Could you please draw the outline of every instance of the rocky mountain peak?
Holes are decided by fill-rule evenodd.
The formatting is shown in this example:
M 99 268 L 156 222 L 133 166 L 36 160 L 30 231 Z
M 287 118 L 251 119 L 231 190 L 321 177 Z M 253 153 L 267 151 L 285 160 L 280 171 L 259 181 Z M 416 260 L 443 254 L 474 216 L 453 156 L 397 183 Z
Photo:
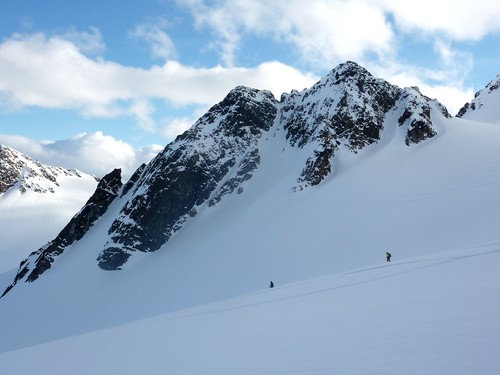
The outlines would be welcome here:
M 341 146 L 355 153 L 367 146 L 379 142 L 389 114 L 395 112 L 400 120 L 398 124 L 406 130 L 406 146 L 420 142 L 437 134 L 430 118 L 430 99 L 424 96 L 416 89 L 402 89 L 374 76 L 354 62 L 348 62 L 340 65 L 314 85 L 310 89 L 282 96 L 281 116 L 280 121 L 287 132 L 287 137 L 292 145 L 302 147 L 312 143 L 317 144 L 314 153 L 307 161 L 296 187 L 300 190 L 308 186 L 317 185 L 334 170 L 333 161 Z M 447 110 L 443 107 L 442 113 L 447 115 Z
M 355 77 L 373 77 L 371 73 L 363 67 L 355 62 L 351 61 L 347 61 L 347 62 L 340 64 L 336 67 L 330 71 L 330 72 L 325 78 L 329 79 L 334 78 L 338 82 L 342 81 L 346 81 L 354 78 Z
M 4 193 L 11 188 L 16 186 L 22 194 L 30 190 L 37 193 L 54 193 L 59 186 L 58 178 L 61 176 L 70 176 L 81 177 L 82 173 L 74 169 L 70 170 L 59 167 L 48 166 L 10 147 L 4 145 L 0 145 L 0 194 Z

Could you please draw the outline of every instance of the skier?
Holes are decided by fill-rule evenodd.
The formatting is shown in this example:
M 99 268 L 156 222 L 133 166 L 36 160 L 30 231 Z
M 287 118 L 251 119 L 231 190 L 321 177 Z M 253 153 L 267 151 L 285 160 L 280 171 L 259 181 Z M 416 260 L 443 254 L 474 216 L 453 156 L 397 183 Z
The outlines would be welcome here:
M 274 286 L 273 280 L 272 282 L 271 280 L 269 287 L 269 288 L 273 288 Z
M 391 262 L 391 257 L 392 257 L 391 253 L 387 252 L 386 253 L 386 258 L 387 262 Z

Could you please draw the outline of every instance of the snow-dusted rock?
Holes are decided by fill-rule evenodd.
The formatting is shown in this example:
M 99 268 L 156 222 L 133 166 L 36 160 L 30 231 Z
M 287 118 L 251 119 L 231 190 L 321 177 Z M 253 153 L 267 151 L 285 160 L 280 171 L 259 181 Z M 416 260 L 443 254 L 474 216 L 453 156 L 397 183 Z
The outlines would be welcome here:
M 469 120 L 491 123 L 500 124 L 500 111 L 499 107 L 500 99 L 500 74 L 495 79 L 488 83 L 485 88 L 477 92 L 476 93 L 474 99 L 470 102 L 466 103 L 458 112 L 457 117 Z
M 364 68 L 353 62 L 348 62 L 338 66 L 312 87 L 299 93 L 295 91 L 288 95 L 283 95 L 280 116 L 280 121 L 286 130 L 288 139 L 293 146 L 302 147 L 311 143 L 316 144 L 313 153 L 307 160 L 301 175 L 298 179 L 298 189 L 319 184 L 322 180 L 334 170 L 333 159 L 341 145 L 355 153 L 367 146 L 378 142 L 386 124 L 387 115 L 393 111 L 399 112 L 399 125 L 406 128 L 405 145 L 418 143 L 437 134 L 430 117 L 430 103 L 435 102 L 442 114 L 448 116 L 446 109 L 438 103 L 424 96 L 416 88 L 402 89 L 372 75 Z

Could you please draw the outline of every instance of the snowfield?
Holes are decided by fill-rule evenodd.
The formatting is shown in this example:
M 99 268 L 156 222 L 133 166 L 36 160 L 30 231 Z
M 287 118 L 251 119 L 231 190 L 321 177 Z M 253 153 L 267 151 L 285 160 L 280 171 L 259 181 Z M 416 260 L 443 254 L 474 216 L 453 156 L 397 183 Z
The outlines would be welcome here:
M 71 245 L 35 283 L 18 283 L 0 302 L 0 373 L 21 374 L 210 374 L 500 374 L 500 172 L 500 126 L 441 116 L 432 119 L 439 135 L 409 148 L 404 143 L 405 133 L 394 124 L 387 127 L 380 142 L 355 153 L 339 152 L 335 161 L 336 171 L 318 186 L 291 192 L 310 150 L 286 147 L 285 133 L 275 128 L 260 139 L 261 161 L 252 178 L 245 182 L 243 193 L 224 196 L 216 206 L 204 208 L 155 253 L 135 253 L 120 271 L 102 271 L 95 261 L 109 237 L 107 231 L 124 203 L 117 199 L 81 240 Z M 0 286 L 13 279 L 12 270 L 0 276 Z M 392 263 L 385 263 L 385 251 L 393 253 Z M 277 287 L 268 290 L 270 279 Z
M 369 267 L 262 290 L 230 299 L 164 314 L 92 332 L 0 354 L 1 372 L 12 374 L 175 374 L 463 374 L 500 374 L 498 351 L 500 344 L 500 299 L 498 270 L 500 266 L 500 243 L 492 243 L 472 248 L 452 250 Z

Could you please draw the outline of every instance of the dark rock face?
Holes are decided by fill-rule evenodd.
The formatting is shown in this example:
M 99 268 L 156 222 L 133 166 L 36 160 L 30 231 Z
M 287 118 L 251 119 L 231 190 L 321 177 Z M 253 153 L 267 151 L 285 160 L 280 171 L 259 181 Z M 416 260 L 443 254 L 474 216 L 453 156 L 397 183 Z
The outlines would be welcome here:
M 95 192 L 80 211 L 71 220 L 56 238 L 37 251 L 34 252 L 20 264 L 19 270 L 13 283 L 6 290 L 3 294 L 4 295 L 20 280 L 24 279 L 29 282 L 34 281 L 51 267 L 56 257 L 63 253 L 68 246 L 82 238 L 93 225 L 106 211 L 111 203 L 117 196 L 122 185 L 121 180 L 121 169 L 116 169 L 102 178 L 97 187 Z
M 119 269 L 133 251 L 151 252 L 156 250 L 169 240 L 172 234 L 179 230 L 188 218 L 196 215 L 198 208 L 205 204 L 209 206 L 218 202 L 223 196 L 236 190 L 241 192 L 243 182 L 249 179 L 260 161 L 258 141 L 262 134 L 270 129 L 276 116 L 277 102 L 270 92 L 265 92 L 238 86 L 229 93 L 223 101 L 213 107 L 190 129 L 165 148 L 145 169 L 139 178 L 130 198 L 123 208 L 119 217 L 113 223 L 109 231 L 111 239 L 98 258 L 98 265 L 104 269 Z

